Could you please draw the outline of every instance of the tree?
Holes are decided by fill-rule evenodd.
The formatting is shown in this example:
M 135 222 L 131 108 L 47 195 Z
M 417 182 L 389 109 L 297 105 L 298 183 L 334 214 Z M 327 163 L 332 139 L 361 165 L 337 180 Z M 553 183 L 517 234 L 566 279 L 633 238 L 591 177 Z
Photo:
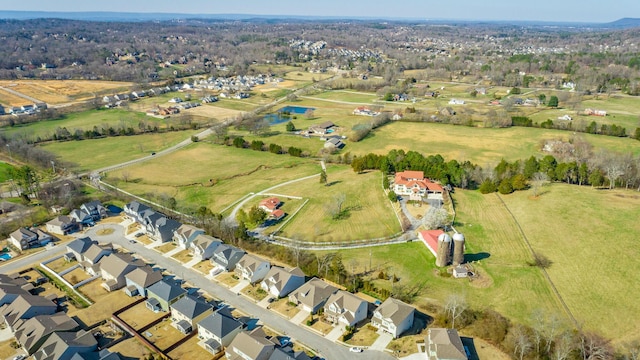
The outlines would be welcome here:
M 514 191 L 517 191 L 526 189 L 527 185 L 526 179 L 524 175 L 522 174 L 515 174 L 511 179 L 511 185 Z
M 547 174 L 542 172 L 535 172 L 531 180 L 532 188 L 534 197 L 538 197 L 540 194 L 541 188 L 548 183 L 549 183 L 549 178 Z
M 551 96 L 550 97 L 547 106 L 552 107 L 558 107 L 559 105 L 559 100 L 557 96 L 553 95 Z
M 613 351 L 610 347 L 609 341 L 596 334 L 592 333 L 581 333 L 579 336 L 579 349 L 583 360 L 606 360 L 611 359 L 613 355 Z
M 392 202 L 396 202 L 398 201 L 398 197 L 394 191 L 389 191 L 388 196 L 389 200 Z
M 290 121 L 286 124 L 286 131 L 291 132 L 295 131 L 296 129 L 294 124 Z
M 523 360 L 524 356 L 531 350 L 532 345 L 527 333 L 523 326 L 517 326 L 514 333 L 514 354 L 518 356 L 519 360 Z
M 312 108 L 308 108 L 305 112 L 304 114 L 307 119 L 313 119 L 314 117 L 314 112 Z
M 258 224 L 262 222 L 266 219 L 267 216 L 266 211 L 256 205 L 254 205 L 250 210 L 248 214 L 247 213 L 247 218 L 248 222 L 254 224 Z
M 450 222 L 449 217 L 447 210 L 441 207 L 437 209 L 431 209 L 424 215 L 423 219 L 423 223 L 426 228 L 431 229 L 437 229 L 443 227 Z
M 495 192 L 497 189 L 495 183 L 490 179 L 485 179 L 480 185 L 479 189 L 482 194 L 487 194 Z
M 320 183 L 323 184 L 327 185 L 327 174 L 325 170 L 323 169 L 320 174 Z
M 567 360 L 573 351 L 576 344 L 576 340 L 574 335 L 572 331 L 567 330 L 562 333 L 554 339 L 554 344 L 551 358 L 554 360 Z
M 513 192 L 513 189 L 512 184 L 510 179 L 506 178 L 499 183 L 498 190 L 500 194 L 509 194 Z
M 452 322 L 451 328 L 454 329 L 455 327 L 455 320 L 459 318 L 464 312 L 468 306 L 465 299 L 462 295 L 457 294 L 453 294 L 448 297 L 445 306 L 445 310 L 447 314 L 451 317 L 451 324 Z

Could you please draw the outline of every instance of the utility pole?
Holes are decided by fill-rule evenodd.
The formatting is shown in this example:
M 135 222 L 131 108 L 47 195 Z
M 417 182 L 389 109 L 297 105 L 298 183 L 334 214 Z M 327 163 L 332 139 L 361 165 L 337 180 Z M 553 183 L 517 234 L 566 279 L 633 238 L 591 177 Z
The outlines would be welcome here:
M 10 158 L 10 161 L 13 163 L 12 155 L 11 150 L 10 144 L 8 143 L 7 142 L 6 146 L 8 150 Z
M 55 176 L 55 161 L 51 160 L 50 162 L 51 162 L 53 173 Z

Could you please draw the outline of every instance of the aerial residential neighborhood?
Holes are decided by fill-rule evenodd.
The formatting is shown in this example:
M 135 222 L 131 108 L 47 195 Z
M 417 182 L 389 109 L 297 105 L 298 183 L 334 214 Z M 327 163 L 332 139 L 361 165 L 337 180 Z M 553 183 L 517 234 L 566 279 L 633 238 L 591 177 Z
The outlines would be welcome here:
M 573 0 L 533 6 L 499 0 L 492 2 L 334 2 L 168 2 L 8 2 L 0 7 L 0 345 L 0 359 L 85 360 L 175 359 L 280 360 L 510 360 L 632 360 L 640 353 L 636 248 L 640 199 L 640 6 L 634 2 L 586 3 Z

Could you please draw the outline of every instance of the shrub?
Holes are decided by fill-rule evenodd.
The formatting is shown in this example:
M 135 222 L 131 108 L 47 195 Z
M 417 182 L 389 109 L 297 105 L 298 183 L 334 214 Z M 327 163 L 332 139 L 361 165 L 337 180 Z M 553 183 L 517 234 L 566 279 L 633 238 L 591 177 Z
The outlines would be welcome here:
M 496 186 L 493 181 L 492 181 L 488 179 L 486 180 L 484 180 L 480 186 L 479 189 L 482 194 L 486 194 L 495 192 L 497 190 Z

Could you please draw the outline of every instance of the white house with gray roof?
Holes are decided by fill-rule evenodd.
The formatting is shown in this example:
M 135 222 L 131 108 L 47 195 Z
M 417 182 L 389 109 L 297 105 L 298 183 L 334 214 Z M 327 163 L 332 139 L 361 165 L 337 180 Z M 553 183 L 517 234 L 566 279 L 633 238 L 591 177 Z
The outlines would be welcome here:
M 270 264 L 268 261 L 251 254 L 245 254 L 237 263 L 235 268 L 235 272 L 237 276 L 244 280 L 248 280 L 252 284 L 257 283 L 264 279 L 268 272 L 270 268 Z
M 237 334 L 241 332 L 244 328 L 244 324 L 234 318 L 228 308 L 224 307 L 207 316 L 197 324 L 198 336 L 200 340 L 199 345 L 214 355 L 221 352 L 230 344 Z
M 338 291 L 339 289 L 319 279 L 314 277 L 306 283 L 294 291 L 289 296 L 289 300 L 296 304 L 300 304 L 305 311 L 315 313 L 324 305 L 331 295 Z
M 383 331 L 391 334 L 396 338 L 406 331 L 410 329 L 413 325 L 415 313 L 415 308 L 399 300 L 389 297 L 378 308 L 374 310 L 371 322 L 371 325 Z
M 368 302 L 353 294 L 342 290 L 339 290 L 330 296 L 324 306 L 324 313 L 328 321 L 337 324 L 342 324 L 346 326 L 354 326 L 367 318 Z
M 257 328 L 251 331 L 243 331 L 238 334 L 226 349 L 226 355 L 228 360 L 268 360 L 274 351 L 277 343 L 266 338 L 266 334 L 262 328 Z
M 181 332 L 185 334 L 192 332 L 199 322 L 213 313 L 214 306 L 203 299 L 199 297 L 193 297 L 188 295 L 181 298 L 170 306 L 173 326 Z
M 468 358 L 462 342 L 457 330 L 453 329 L 437 328 L 430 328 L 425 339 L 425 352 L 427 355 L 427 360 L 468 360 Z
M 239 248 L 226 244 L 220 244 L 213 253 L 211 260 L 212 264 L 222 268 L 226 271 L 230 271 L 234 269 L 239 260 L 247 253 Z
M 161 271 L 153 270 L 150 266 L 146 265 L 141 267 L 138 267 L 125 275 L 125 292 L 130 296 L 134 296 L 139 295 L 145 297 L 147 296 L 147 288 L 159 281 L 163 278 Z
M 184 249 L 188 249 L 197 236 L 201 234 L 204 234 L 204 230 L 198 228 L 194 226 L 186 224 L 182 224 L 178 228 L 174 230 L 173 237 L 173 242 L 178 246 Z
M 195 238 L 191 244 L 191 251 L 194 258 L 201 260 L 206 260 L 210 259 L 215 251 L 222 242 L 221 240 L 205 234 L 198 234 Z
M 288 295 L 293 291 L 303 285 L 305 281 L 305 274 L 298 267 L 287 269 L 273 265 L 261 283 L 261 288 L 275 297 L 278 298 L 284 297 Z

